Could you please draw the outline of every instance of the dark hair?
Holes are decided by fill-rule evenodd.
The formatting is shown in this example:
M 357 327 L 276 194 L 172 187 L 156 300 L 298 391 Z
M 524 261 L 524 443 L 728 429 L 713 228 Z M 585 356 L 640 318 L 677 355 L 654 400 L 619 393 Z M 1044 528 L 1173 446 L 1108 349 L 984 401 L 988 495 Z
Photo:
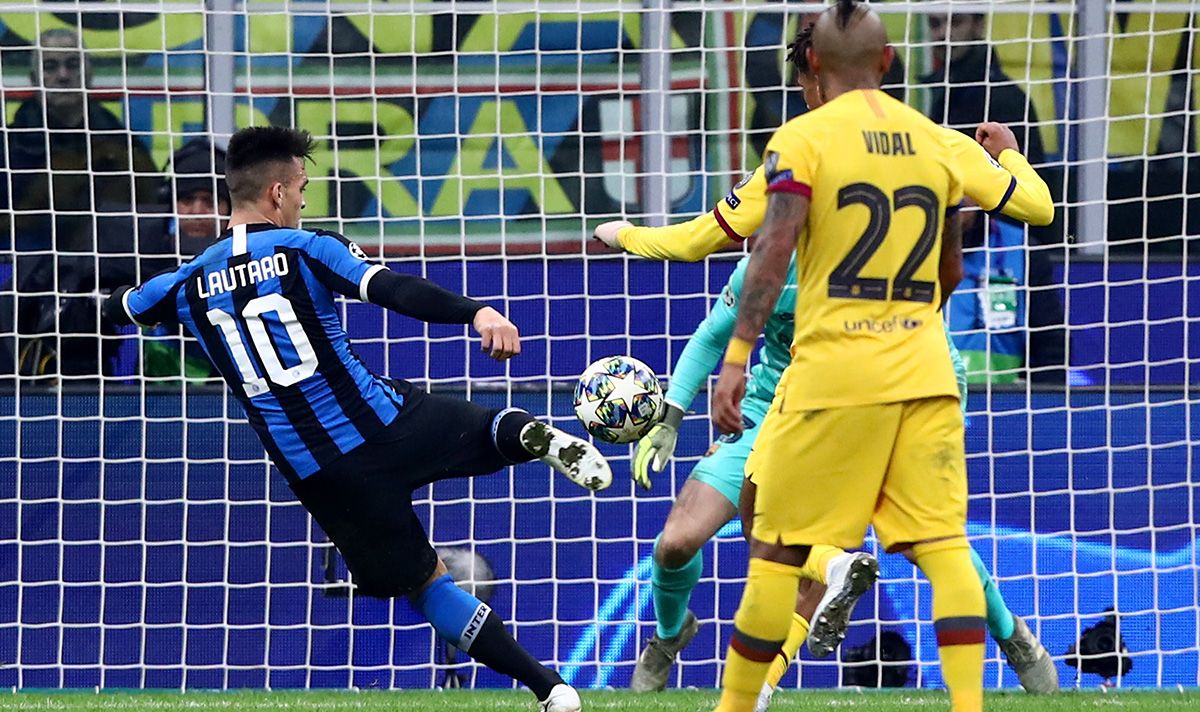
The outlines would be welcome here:
M 274 126 L 244 128 L 238 131 L 231 137 L 226 156 L 226 178 L 233 203 L 253 202 L 270 182 L 277 180 L 277 172 L 260 170 L 269 163 L 290 165 L 294 158 L 311 159 L 316 144 L 308 130 Z
M 206 138 L 196 138 L 186 143 L 174 153 L 165 171 L 170 177 L 159 190 L 159 202 L 165 205 L 172 205 L 175 200 L 189 196 L 198 191 L 208 191 L 213 193 L 215 201 L 230 203 L 230 198 L 225 178 L 226 168 L 226 152 L 220 148 L 215 146 Z
M 836 6 L 836 18 L 838 25 L 841 29 L 846 29 L 852 17 L 859 7 L 859 0 L 838 0 Z
M 802 74 L 810 74 L 810 67 L 808 62 L 807 53 L 808 48 L 812 46 L 812 34 L 814 25 L 810 22 L 799 28 L 793 40 L 787 47 L 786 61 L 790 61 L 794 69 L 793 76 L 793 82 Z

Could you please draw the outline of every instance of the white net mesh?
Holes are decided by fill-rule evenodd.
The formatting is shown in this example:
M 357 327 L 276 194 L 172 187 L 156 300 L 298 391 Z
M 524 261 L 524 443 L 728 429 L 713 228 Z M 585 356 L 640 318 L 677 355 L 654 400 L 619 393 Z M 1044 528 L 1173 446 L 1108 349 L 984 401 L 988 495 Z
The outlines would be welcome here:
M 751 3 L 209 2 L 0 7 L 0 70 L 5 111 L 0 336 L 0 685 L 24 687 L 419 687 L 442 683 L 449 666 L 427 627 L 406 607 L 348 595 L 343 568 L 275 472 L 223 387 L 203 384 L 209 366 L 171 334 L 130 335 L 99 323 L 96 295 L 187 258 L 215 231 L 212 147 L 171 155 L 198 139 L 223 145 L 236 126 L 273 123 L 307 127 L 318 139 L 305 224 L 339 230 L 392 265 L 502 306 L 522 329 L 526 351 L 504 368 L 487 361 L 457 327 L 425 326 L 355 303 L 344 308 L 357 351 L 371 368 L 497 405 L 516 404 L 575 430 L 566 385 L 598 356 L 628 352 L 665 375 L 734 266 L 728 253 L 699 264 L 662 265 L 602 254 L 586 238 L 599 220 L 618 216 L 655 225 L 708 211 L 758 159 L 773 129 L 803 108 L 782 53 L 809 6 Z M 1127 2 L 1114 13 L 1093 2 L 878 3 L 899 54 L 894 89 L 938 120 L 966 129 L 985 117 L 1010 123 L 1056 196 L 1057 222 L 1033 231 L 978 216 L 964 283 L 950 310 L 951 326 L 973 372 L 968 431 L 973 541 L 1015 613 L 1027 619 L 1073 681 L 1063 654 L 1112 607 L 1134 666 L 1119 682 L 1149 686 L 1200 684 L 1192 450 L 1197 307 L 1190 236 L 1197 233 L 1195 16 L 1189 3 Z M 495 574 L 490 600 L 532 652 L 579 685 L 627 685 L 640 639 L 649 634 L 649 554 L 674 494 L 712 439 L 704 395 L 685 423 L 674 467 L 645 495 L 628 484 L 628 451 L 612 448 L 618 484 L 597 498 L 581 494 L 537 465 L 421 491 L 419 508 L 435 543 L 482 554 Z M 858 611 L 848 648 L 894 630 L 911 646 L 915 684 L 939 684 L 926 588 L 903 559 L 886 557 L 883 581 Z M 740 589 L 746 551 L 734 525 L 707 551 L 704 575 L 691 604 L 706 625 L 679 665 L 679 684 L 714 687 Z M 840 663 L 804 661 L 797 676 L 806 687 L 839 684 Z M 994 647 L 989 647 L 988 685 L 1016 684 Z M 509 685 L 491 672 L 466 668 L 474 685 Z

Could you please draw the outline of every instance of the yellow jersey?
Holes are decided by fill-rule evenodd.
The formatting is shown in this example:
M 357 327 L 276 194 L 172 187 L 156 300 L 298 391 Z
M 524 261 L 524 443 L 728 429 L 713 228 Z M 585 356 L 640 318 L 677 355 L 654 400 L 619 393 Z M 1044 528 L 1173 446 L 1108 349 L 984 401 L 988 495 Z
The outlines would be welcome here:
M 765 177 L 761 166 L 735 186 L 731 192 L 717 203 L 713 210 L 688 221 L 661 227 L 630 226 L 619 230 L 618 240 L 625 251 L 651 259 L 696 261 L 722 249 L 739 244 L 756 231 L 765 217 L 767 197 Z M 952 129 L 942 129 L 955 157 L 955 162 L 962 175 L 964 194 L 987 212 L 999 212 L 1011 218 L 1033 225 L 1048 225 L 1054 220 L 1054 207 L 1048 186 L 1020 153 L 1011 149 L 1001 152 L 998 161 L 992 159 L 985 149 L 970 137 Z
M 945 131 L 916 111 L 878 90 L 851 91 L 783 125 L 769 141 L 763 164 L 768 192 L 798 193 L 811 198 L 806 224 L 797 237 L 797 319 L 791 362 L 780 384 L 781 409 L 818 409 L 905 401 L 958 394 L 940 310 L 939 262 L 944 216 L 957 209 L 964 192 Z

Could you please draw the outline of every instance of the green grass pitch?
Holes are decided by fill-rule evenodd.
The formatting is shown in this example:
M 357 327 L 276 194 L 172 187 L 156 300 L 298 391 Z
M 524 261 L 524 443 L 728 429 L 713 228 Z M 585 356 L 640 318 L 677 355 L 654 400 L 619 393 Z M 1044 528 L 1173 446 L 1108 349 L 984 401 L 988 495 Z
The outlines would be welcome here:
M 383 712 L 446 712 L 535 710 L 533 699 L 526 691 L 395 691 L 391 692 L 207 692 L 171 694 L 145 692 L 59 693 L 24 692 L 0 696 L 0 710 L 156 710 L 286 710 L 293 712 L 312 710 L 363 710 Z M 1064 712 L 1068 710 L 1154 711 L 1200 710 L 1200 690 L 1181 692 L 1112 691 L 1106 694 L 1089 691 L 1066 691 L 1054 697 L 1035 698 L 1021 693 L 990 693 L 985 704 L 988 711 L 1007 712 Z M 949 710 L 948 701 L 944 693 L 918 691 L 858 692 L 848 690 L 832 692 L 780 692 L 772 705 L 773 712 L 795 712 L 813 710 L 867 712 L 905 712 L 913 710 Z M 584 712 L 711 712 L 717 698 L 716 691 L 671 691 L 653 695 L 634 695 L 626 692 L 584 691 Z

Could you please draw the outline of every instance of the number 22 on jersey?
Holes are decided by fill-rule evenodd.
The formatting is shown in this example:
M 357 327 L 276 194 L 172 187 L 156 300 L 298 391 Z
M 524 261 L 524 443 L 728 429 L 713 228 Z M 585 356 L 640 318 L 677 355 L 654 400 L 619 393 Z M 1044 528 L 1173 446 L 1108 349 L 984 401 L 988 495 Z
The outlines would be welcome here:
M 893 212 L 906 208 L 918 208 L 926 214 L 924 226 L 912 250 L 893 279 L 890 300 L 932 303 L 935 291 L 935 283 L 912 279 L 932 252 L 938 236 L 939 202 L 934 191 L 924 186 L 911 185 L 898 188 L 890 199 L 878 186 L 867 183 L 853 183 L 838 190 L 838 209 L 844 209 L 856 205 L 866 206 L 870 214 L 867 227 L 846 256 L 833 270 L 828 280 L 828 297 L 884 301 L 889 298 L 888 279 L 859 276 L 862 270 L 887 237 L 890 229 Z

